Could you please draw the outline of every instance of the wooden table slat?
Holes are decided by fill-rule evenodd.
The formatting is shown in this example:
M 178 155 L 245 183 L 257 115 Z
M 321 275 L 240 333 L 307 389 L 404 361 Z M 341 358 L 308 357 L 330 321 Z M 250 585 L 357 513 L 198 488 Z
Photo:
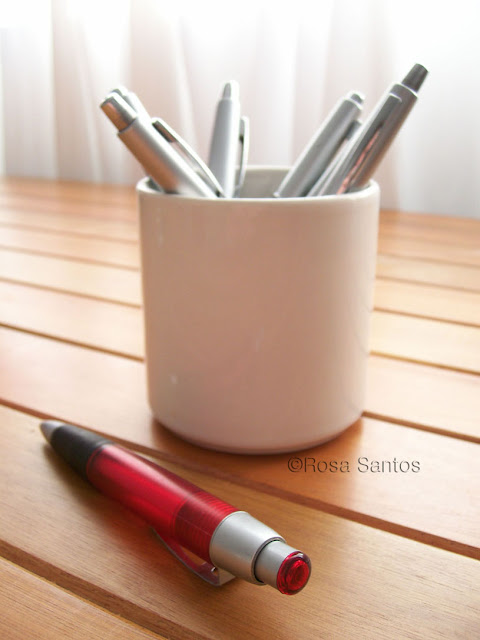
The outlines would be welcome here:
M 58 234 L 52 233 L 48 230 L 35 230 L 5 226 L 0 228 L 0 248 L 59 258 L 63 258 L 107 265 L 135 269 L 139 269 L 139 247 L 137 242 L 125 242 L 113 240 L 106 238 L 92 238 L 71 234 Z
M 387 209 L 382 209 L 382 221 L 400 231 L 404 227 L 410 229 L 442 230 L 448 232 L 453 230 L 465 232 L 466 234 L 479 233 L 480 223 L 478 217 L 469 217 L 428 213 L 429 214 L 407 211 L 402 211 Z
M 407 281 L 458 289 L 470 290 L 480 292 L 480 268 L 454 264 L 404 258 L 392 256 L 379 255 L 377 261 L 377 277 L 384 279 L 389 279 Z
M 427 239 L 416 238 L 408 236 L 406 237 L 396 233 L 392 233 L 380 232 L 378 240 L 378 250 L 380 254 L 414 259 L 420 260 L 480 267 L 480 240 L 477 246 L 470 247 L 466 247 L 444 242 L 437 242 L 433 243 Z
M 31 638 L 37 640 L 90 640 L 95 637 L 104 640 L 164 640 L 164 637 L 142 628 L 88 602 L 27 571 L 12 563 L 0 558 L 0 609 L 2 613 L 0 617 L 0 636 L 6 640 L 25 640 Z
M 66 259 L 31 254 L 4 249 L 0 249 L 0 279 L 38 286 L 137 306 L 141 304 L 141 280 L 139 271 L 124 268 L 79 262 Z M 480 326 L 480 291 L 465 291 L 411 282 L 407 282 L 378 278 L 375 287 L 375 309 L 461 323 L 469 325 Z M 466 278 L 461 277 L 458 283 L 460 287 L 466 282 Z M 475 286 L 475 279 L 466 286 Z
M 110 205 L 114 207 L 121 205 L 128 208 L 130 212 L 134 212 L 136 198 L 134 185 L 108 184 L 66 180 L 55 180 L 8 176 L 0 179 L 0 186 L 1 202 L 11 203 L 11 207 L 14 208 L 26 200 L 33 201 L 33 205 L 40 199 L 44 199 L 54 203 L 77 201 L 85 203 Z
M 141 288 L 139 271 L 116 267 L 91 264 L 64 259 L 29 254 L 5 250 L 0 250 L 0 278 L 10 281 L 34 285 L 70 293 L 139 306 L 141 302 Z
M 406 316 L 378 311 L 373 311 L 371 325 L 370 348 L 377 355 L 399 358 L 422 364 L 428 364 L 473 373 L 480 374 L 480 327 L 472 327 L 440 321 Z
M 232 638 L 232 628 L 236 637 L 308 638 L 331 637 L 340 629 L 344 637 L 368 637 L 375 628 L 385 637 L 398 637 L 398 629 L 413 637 L 432 637 L 457 633 L 473 638 L 478 622 L 478 582 L 480 566 L 476 561 L 374 529 L 201 474 L 181 470 L 186 478 L 228 499 L 277 528 L 294 545 L 301 545 L 311 556 L 314 569 L 309 587 L 293 598 L 286 598 L 266 587 L 262 588 L 237 580 L 218 590 L 202 582 L 181 566 L 149 533 L 145 524 L 118 505 L 98 493 L 74 473 L 43 443 L 35 418 L 3 410 L 3 428 L 0 436 L 6 463 L 3 473 L 6 480 L 0 488 L 5 517 L 0 522 L 0 548 L 6 557 L 14 555 L 40 575 L 46 573 L 62 587 L 153 631 L 167 634 L 167 624 L 175 637 Z M 31 502 L 32 485 L 43 495 L 43 501 Z M 4 489 L 15 484 L 15 493 Z M 18 477 L 18 465 L 25 471 Z
M 413 283 L 379 279 L 376 280 L 374 302 L 375 309 L 395 313 L 400 313 L 416 317 L 453 322 L 470 326 L 480 326 L 480 293 L 431 286 Z
M 186 445 L 157 424 L 152 418 L 145 397 L 145 381 L 143 364 L 108 355 L 1 329 L 0 336 L 5 364 L 12 373 L 2 386 L 1 398 L 5 403 L 42 415 L 89 427 L 111 437 L 117 437 L 142 449 L 162 451 L 166 456 L 190 460 L 190 464 L 203 458 L 197 447 Z M 375 498 L 375 476 L 355 472 L 345 476 L 330 476 L 335 487 L 338 478 L 344 477 L 355 495 L 360 495 L 361 508 L 349 502 L 350 492 L 340 493 L 338 503 L 329 498 L 316 496 L 315 484 L 311 485 L 305 499 L 314 499 L 317 505 L 334 505 L 337 511 L 358 519 L 358 513 L 370 510 L 369 517 L 396 523 L 396 530 L 418 538 L 427 532 L 438 545 L 450 535 L 458 548 L 469 554 L 468 547 L 474 545 L 475 529 L 463 539 L 468 527 L 455 533 L 459 516 L 471 512 L 469 484 L 457 496 L 456 489 L 463 484 L 452 485 L 452 501 L 460 511 L 454 513 L 453 524 L 444 523 L 443 532 L 436 528 L 436 521 L 424 521 L 425 509 L 423 501 L 435 506 L 440 494 L 436 483 L 421 485 L 429 476 L 410 474 L 402 485 L 403 474 L 395 474 L 393 484 L 381 480 L 387 497 L 380 504 Z M 416 460 L 414 450 L 410 449 L 412 438 L 420 443 L 426 438 L 423 455 L 428 451 L 428 469 L 447 470 L 450 466 L 451 440 L 432 433 L 420 434 L 416 430 L 374 421 L 363 421 L 360 431 L 368 444 L 364 446 L 355 429 L 348 430 L 330 459 L 336 460 L 343 450 L 352 452 L 347 459 L 355 460 L 359 457 Z M 431 389 L 418 385 L 416 406 L 412 400 L 407 412 L 401 402 L 404 390 L 400 384 L 399 401 L 403 412 L 396 415 L 414 417 L 421 411 L 426 398 L 431 397 L 430 414 L 437 418 L 436 430 L 450 428 L 461 429 L 456 406 L 444 417 L 443 412 L 449 409 L 448 394 L 439 395 L 445 402 L 439 405 L 436 389 L 430 380 Z M 477 385 L 470 390 L 471 398 L 464 389 L 457 408 L 465 411 L 463 428 L 468 433 L 458 432 L 451 435 L 480 441 L 476 416 L 480 413 L 479 376 L 473 376 Z M 277 474 L 272 474 L 270 486 L 284 496 L 293 480 L 288 472 L 286 456 L 277 459 Z M 368 406 L 378 411 L 385 408 L 381 401 L 384 388 L 390 381 L 379 371 L 374 371 L 381 385 L 376 403 L 371 400 Z M 416 508 L 412 508 L 412 498 L 406 503 L 402 498 L 405 487 L 417 489 L 420 485 Z M 209 468 L 219 468 L 215 461 L 218 457 L 221 470 L 224 459 L 220 454 L 209 452 L 205 462 Z M 392 447 L 378 451 L 375 442 L 383 442 L 382 429 L 387 438 L 392 438 Z M 459 446 L 476 455 L 476 444 L 461 442 Z M 308 454 L 319 457 L 325 449 L 321 447 Z M 237 471 L 239 477 L 248 478 L 248 470 Z M 463 389 L 452 386 L 451 393 L 461 393 Z M 473 478 L 467 474 L 468 483 L 477 486 Z M 372 494 L 365 478 L 374 485 Z M 261 457 L 267 467 L 269 457 Z M 437 477 L 439 482 L 443 475 L 437 470 Z M 465 459 L 465 469 L 472 467 Z M 240 468 L 245 458 L 240 456 Z M 260 468 L 258 481 L 263 477 Z
M 136 196 L 134 187 L 15 178 L 0 179 L 0 440 L 2 455 L 0 478 L 0 636 L 7 638 L 162 638 L 202 640 L 241 638 L 474 638 L 480 629 L 480 515 L 479 511 L 480 377 L 480 220 L 388 211 L 381 211 L 365 415 L 335 440 L 302 452 L 270 456 L 244 456 L 208 451 L 181 440 L 153 419 L 146 398 Z M 82 425 L 145 454 L 273 526 L 312 557 L 314 575 L 304 592 L 292 598 L 237 580 L 218 590 L 204 584 L 173 559 L 145 524 L 83 482 L 45 443 L 38 428 L 42 416 Z
M 144 364 L 138 362 L 13 330 L 0 327 L 0 344 L 3 354 L 3 364 L 11 373 L 2 383 L 0 397 L 8 404 L 25 407 L 31 406 L 40 413 L 49 414 L 57 410 L 54 403 L 58 393 L 49 377 L 49 371 L 58 371 L 62 397 L 73 403 L 80 398 L 79 410 L 84 409 L 82 397 L 96 396 L 98 390 L 102 389 L 102 398 L 108 398 L 106 406 L 126 389 L 135 389 L 140 406 L 129 396 L 122 400 L 126 411 L 142 406 L 146 395 Z M 479 376 L 371 355 L 369 362 L 366 412 L 390 420 L 479 442 L 479 421 L 480 409 Z
M 144 359 L 144 333 L 142 312 L 140 308 L 12 283 L 0 280 L 0 298 L 2 302 L 2 312 L 1 325 L 113 353 L 140 360 Z M 371 338 L 370 343 L 372 351 L 376 354 L 473 373 L 480 373 L 480 327 L 472 327 L 377 311 L 372 314 Z M 30 313 L 33 307 L 36 313 Z
M 47 230 L 54 233 L 74 235 L 97 238 L 111 238 L 117 241 L 132 242 L 138 242 L 138 230 L 136 221 L 91 217 L 76 215 L 68 215 L 65 211 L 65 205 L 62 205 L 60 211 L 64 213 L 54 213 L 49 210 L 45 213 L 8 209 L 0 209 L 0 227 L 3 226 L 43 231 Z

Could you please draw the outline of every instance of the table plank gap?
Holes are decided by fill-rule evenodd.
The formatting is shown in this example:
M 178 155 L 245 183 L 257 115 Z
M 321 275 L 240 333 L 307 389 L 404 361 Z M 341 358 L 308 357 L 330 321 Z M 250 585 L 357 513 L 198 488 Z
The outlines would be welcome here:
M 45 213 L 41 214 L 28 213 L 20 211 L 6 211 L 0 209 L 0 226 L 29 230 L 48 231 L 52 233 L 60 233 L 85 237 L 96 238 L 105 240 L 111 238 L 116 241 L 131 242 L 138 242 L 138 224 L 122 221 L 112 221 L 79 216 L 58 215 Z
M 69 253 L 58 253 L 34 249 L 26 249 L 19 247 L 13 247 L 0 243 L 0 249 L 1 253 L 24 254 L 27 256 L 42 256 L 40 257 L 62 260 L 67 260 L 74 263 L 76 262 L 90 265 L 94 265 L 102 267 L 113 267 L 136 272 L 140 271 L 138 265 L 132 265 L 127 262 L 117 262 L 114 258 L 109 260 L 104 260 L 93 257 L 89 257 L 78 255 L 72 255 Z
M 412 357 L 390 353 L 386 351 L 376 350 L 371 350 L 370 355 L 412 364 L 426 365 L 447 371 L 470 374 L 473 375 L 480 375 L 480 369 L 479 371 L 476 365 L 475 368 L 462 367 L 419 359 Z M 48 338 L 48 335 L 43 336 Z
M 121 305 L 128 308 L 141 309 L 141 304 L 134 299 L 131 301 L 123 299 L 123 297 L 96 295 L 87 291 L 76 291 L 66 287 L 65 288 L 46 285 L 45 284 L 28 282 L 28 280 L 19 280 L 12 278 L 4 277 L 0 276 L 0 282 L 21 286 L 27 286 L 39 290 L 61 294 L 67 294 L 71 296 L 103 303 Z
M 41 556 L 29 553 L 23 549 L 15 546 L 0 538 L 0 557 L 43 580 L 47 581 L 68 592 L 74 597 L 83 599 L 92 606 L 101 608 L 116 616 L 116 620 L 122 619 L 139 628 L 145 628 L 144 637 L 152 638 L 162 638 L 162 634 L 173 635 L 180 640 L 209 640 L 206 636 L 197 634 L 192 630 L 175 623 L 159 615 L 153 616 L 151 611 L 133 605 L 128 599 L 118 596 L 114 589 L 103 589 L 87 579 L 83 579 L 74 573 L 60 569 L 56 564 L 43 560 Z M 76 640 L 77 636 L 73 636 Z
M 75 238 L 82 240 L 86 240 L 90 239 L 126 245 L 139 246 L 138 238 L 115 237 L 111 237 L 107 234 L 101 234 L 79 230 L 74 227 L 70 229 L 67 224 L 67 229 L 59 229 L 53 226 L 47 227 L 17 223 L 4 222 L 0 220 L 0 229 L 5 229 L 15 231 L 23 231 L 35 233 L 41 233 L 68 239 Z M 69 219 L 62 216 L 62 222 Z
M 146 417 L 145 424 L 130 421 L 126 410 L 120 406 L 119 419 L 103 414 L 96 418 L 85 419 L 85 412 L 76 419 L 54 411 L 49 415 L 10 402 L 10 409 L 33 415 L 38 429 L 39 419 L 64 420 L 92 430 L 138 452 L 234 483 L 322 510 L 391 532 L 470 556 L 478 545 L 478 531 L 475 499 L 479 490 L 477 469 L 478 445 L 455 437 L 447 438 L 432 431 L 422 431 L 382 421 L 363 418 L 334 441 L 299 453 L 264 456 L 241 456 L 210 451 L 187 443 Z M 463 473 L 452 483 L 450 475 L 455 474 L 459 464 Z M 291 461 L 301 462 L 300 473 L 296 473 Z M 448 497 L 449 510 L 440 507 Z M 383 464 L 377 469 L 378 460 Z
M 25 283 L 16 284 L 0 280 L 0 297 L 2 301 L 2 325 L 31 333 L 141 360 L 144 356 L 144 336 L 143 317 L 140 307 L 77 295 L 62 291 L 50 291 L 42 287 L 33 287 Z M 480 372 L 480 328 L 442 321 L 437 319 L 428 320 L 391 312 L 383 312 L 375 310 L 372 316 L 370 347 L 372 353 L 423 364 L 429 364 L 453 370 L 475 373 Z M 81 320 L 88 317 L 91 321 L 86 323 Z M 31 313 L 33 307 L 36 313 Z
M 0 620 L 0 637 L 10 640 L 24 640 L 29 637 L 38 640 L 50 640 L 55 637 L 64 640 L 89 640 L 93 637 L 100 637 L 104 640 L 117 640 L 119 637 L 126 640 L 166 640 L 164 637 L 143 628 L 94 604 L 87 598 L 82 598 L 44 578 L 4 559 L 0 559 L 0 606 L 2 613 Z
M 116 503 L 101 495 L 75 474 L 44 442 L 35 419 L 3 410 L 1 439 L 6 463 L 4 473 L 8 484 L 15 478 L 15 494 L 4 491 L 5 484 L 0 486 L 5 516 L 0 522 L 0 545 L 5 552 L 15 555 L 14 562 L 30 564 L 35 573 L 47 572 L 50 579 L 145 628 L 162 633 L 166 622 L 180 634 L 184 630 L 212 640 L 239 637 L 263 638 L 267 627 L 271 637 L 318 637 L 323 634 L 331 636 L 338 627 L 337 611 L 345 615 L 341 627 L 346 637 L 362 637 L 378 628 L 387 637 L 397 636 L 400 623 L 404 632 L 413 636 L 420 627 L 423 637 L 436 637 L 441 632 L 448 635 L 454 630 L 470 638 L 477 622 L 475 586 L 478 582 L 479 564 L 470 558 L 338 517 L 201 473 L 186 470 L 170 464 L 164 465 L 191 481 L 245 509 L 279 530 L 291 544 L 298 545 L 311 556 L 314 570 L 310 584 L 296 598 L 284 598 L 268 588 L 258 588 L 239 579 L 217 590 L 205 584 L 185 569 L 158 543 L 143 522 Z M 15 472 L 19 464 L 24 471 L 21 477 Z M 426 602 L 432 615 L 425 618 Z M 322 616 L 318 617 L 318 604 L 321 600 Z M 28 504 L 28 509 L 18 509 L 19 504 Z M 42 496 L 42 500 L 31 499 L 33 494 Z
M 0 322 L 0 327 L 3 328 L 17 331 L 42 338 L 50 339 L 62 343 L 94 351 L 99 353 L 103 353 L 132 360 L 138 362 L 144 362 L 144 357 L 129 353 L 123 350 L 110 349 L 106 347 L 86 343 L 79 340 L 70 339 L 64 336 L 60 337 L 45 332 L 37 331 L 30 329 L 26 329 L 6 323 Z
M 398 234 L 387 234 L 380 232 L 378 238 L 378 251 L 380 255 L 413 259 L 419 262 L 424 261 L 447 265 L 451 264 L 468 267 L 480 267 L 480 252 L 478 248 L 474 247 L 460 247 L 440 242 L 432 244 L 427 240 L 417 239 L 409 237 L 404 237 Z
M 3 381 L 2 397 L 7 401 L 27 405 L 32 402 L 42 412 L 58 410 L 52 403 L 58 394 L 51 386 L 52 371 L 68 371 L 68 379 L 60 374 L 56 382 L 62 390 L 60 404 L 74 408 L 76 395 L 81 388 L 83 396 L 97 395 L 100 388 L 106 404 L 105 409 L 110 410 L 110 403 L 118 404 L 116 397 L 124 389 L 132 389 L 132 395 L 138 394 L 137 402 L 125 402 L 129 410 L 146 406 L 145 368 L 142 362 L 78 347 L 58 341 L 0 327 L 0 343 L 3 353 L 3 365 L 12 371 Z M 410 425 L 414 424 L 421 429 L 431 428 L 458 433 L 463 437 L 479 437 L 480 396 L 478 375 L 448 371 L 427 365 L 420 365 L 372 355 L 369 360 L 367 373 L 368 381 L 365 410 L 373 414 L 401 420 Z M 107 391 L 113 395 L 109 401 Z

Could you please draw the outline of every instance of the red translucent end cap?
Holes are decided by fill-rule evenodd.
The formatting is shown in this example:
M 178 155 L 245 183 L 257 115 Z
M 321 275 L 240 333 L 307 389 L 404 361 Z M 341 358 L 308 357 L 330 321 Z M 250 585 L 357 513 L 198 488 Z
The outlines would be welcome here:
M 297 551 L 290 554 L 285 558 L 280 567 L 277 576 L 277 587 L 280 592 L 287 595 L 292 595 L 298 593 L 307 583 L 309 579 L 311 571 L 311 563 L 309 558 L 302 552 Z

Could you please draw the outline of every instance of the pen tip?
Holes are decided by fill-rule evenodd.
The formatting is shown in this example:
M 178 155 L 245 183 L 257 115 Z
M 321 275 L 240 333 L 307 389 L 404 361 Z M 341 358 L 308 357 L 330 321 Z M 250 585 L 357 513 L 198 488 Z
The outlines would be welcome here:
M 230 81 L 225 84 L 222 95 L 222 98 L 226 98 L 234 100 L 239 100 L 239 84 L 235 81 Z
M 355 92 L 350 93 L 348 97 L 351 100 L 355 102 L 359 105 L 362 105 L 365 99 L 365 95 L 362 93 L 357 91 L 353 91 Z
M 119 85 L 111 90 L 110 93 L 113 94 L 117 94 L 124 98 L 128 95 L 128 90 L 125 86 L 121 85 Z
M 423 65 L 419 64 L 415 64 L 410 70 L 402 81 L 402 84 L 408 87 L 417 93 L 426 78 L 428 71 Z
M 57 428 L 63 424 L 63 423 L 57 421 L 51 420 L 47 420 L 49 421 L 44 421 L 40 424 L 40 428 L 46 440 L 50 443 L 54 432 Z

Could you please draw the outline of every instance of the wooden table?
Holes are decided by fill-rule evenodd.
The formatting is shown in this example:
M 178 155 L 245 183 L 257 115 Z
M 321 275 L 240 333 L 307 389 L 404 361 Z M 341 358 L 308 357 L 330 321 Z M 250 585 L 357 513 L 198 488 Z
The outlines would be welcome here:
M 479 492 L 480 388 L 480 221 L 383 211 L 381 219 L 366 410 L 363 418 L 338 439 L 299 455 L 304 468 L 296 473 L 288 470 L 289 455 L 246 457 L 215 453 L 184 443 L 152 420 L 146 401 L 135 195 L 133 188 L 6 178 L 0 185 L 0 415 L 1 461 L 0 505 L 0 637 L 5 638 L 227 638 L 480 638 Z M 45 445 L 37 425 L 46 416 L 90 428 L 145 454 L 266 522 L 311 556 L 314 569 L 311 581 L 301 594 L 291 597 L 237 580 L 217 590 L 184 569 L 156 540 L 146 525 L 84 483 Z M 348 461 L 349 473 L 325 471 L 323 462 Z M 374 461 L 387 461 L 398 470 L 374 472 Z

